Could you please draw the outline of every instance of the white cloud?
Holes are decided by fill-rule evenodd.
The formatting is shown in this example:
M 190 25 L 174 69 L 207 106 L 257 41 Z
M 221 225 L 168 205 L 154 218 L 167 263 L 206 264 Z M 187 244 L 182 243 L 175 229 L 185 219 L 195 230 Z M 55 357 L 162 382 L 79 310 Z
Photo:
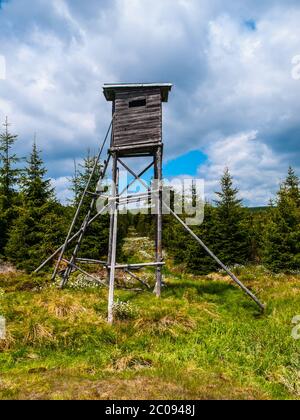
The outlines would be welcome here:
M 199 176 L 203 177 L 206 181 L 206 195 L 210 200 L 215 199 L 214 192 L 220 190 L 219 181 L 226 167 L 230 170 L 231 174 L 234 178 L 234 183 L 240 187 L 240 197 L 245 200 L 246 204 L 259 205 L 267 205 L 283 177 L 288 170 L 284 162 L 284 158 L 274 154 L 270 148 L 259 140 L 258 133 L 254 132 L 240 133 L 234 136 L 221 139 L 210 145 L 206 150 L 208 157 L 208 162 L 203 166 L 199 168 Z
M 70 179 L 66 177 L 60 177 L 55 179 L 51 179 L 51 183 L 53 187 L 56 191 L 57 197 L 61 202 L 67 204 L 68 200 L 72 200 L 73 196 L 71 191 L 70 190 Z

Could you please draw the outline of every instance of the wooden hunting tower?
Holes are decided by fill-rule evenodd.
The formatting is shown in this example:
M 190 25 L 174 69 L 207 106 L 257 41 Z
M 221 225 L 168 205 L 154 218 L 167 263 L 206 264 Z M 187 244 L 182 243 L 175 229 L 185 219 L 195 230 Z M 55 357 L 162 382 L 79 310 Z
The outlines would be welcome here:
M 162 146 L 162 102 L 167 102 L 172 85 L 170 84 L 106 84 L 104 87 L 104 94 L 107 100 L 113 102 L 113 131 L 111 147 L 111 152 L 117 152 L 119 156 L 126 157 L 152 155 L 157 147 Z
M 108 310 L 108 322 L 113 323 L 114 304 L 115 274 L 117 270 L 121 270 L 148 289 L 152 288 L 149 284 L 133 272 L 145 267 L 156 267 L 156 280 L 155 293 L 159 297 L 161 293 L 162 284 L 162 268 L 164 264 L 162 249 L 162 220 L 163 208 L 172 215 L 231 278 L 238 285 L 253 299 L 263 311 L 264 306 L 250 290 L 240 282 L 237 278 L 217 257 L 163 199 L 162 172 L 163 146 L 162 131 L 162 103 L 167 101 L 173 84 L 105 84 L 103 90 L 106 100 L 112 102 L 112 120 L 79 203 L 64 244 L 49 257 L 36 271 L 40 270 L 50 261 L 58 255 L 52 279 L 59 273 L 62 277 L 61 288 L 66 285 L 70 276 L 73 271 L 79 271 L 89 278 L 104 286 L 109 287 Z M 118 232 L 118 217 L 120 206 L 126 206 L 132 203 L 142 202 L 150 204 L 155 210 L 156 227 L 155 242 L 155 261 L 149 263 L 127 264 L 119 264 L 116 260 Z M 108 257 L 106 261 L 94 260 L 87 258 L 79 258 L 78 256 L 84 236 L 88 228 L 96 219 L 106 212 L 110 211 L 110 224 Z M 95 277 L 86 272 L 84 268 L 87 264 L 99 264 L 107 269 L 108 277 L 107 281 Z M 150 163 L 138 174 L 125 163 L 126 158 L 145 157 Z M 121 165 L 134 179 L 120 192 L 119 169 Z M 81 228 L 73 235 L 73 231 L 80 217 L 83 203 L 90 196 L 90 206 L 82 222 Z M 111 190 L 108 195 L 101 184 L 105 178 L 111 162 L 112 184 Z M 128 195 L 129 188 L 137 181 L 143 185 L 144 192 Z M 150 168 L 154 169 L 154 182 L 150 185 L 141 178 Z M 111 132 L 111 141 L 107 159 L 101 164 L 101 157 Z M 91 191 L 91 187 L 94 176 L 101 165 L 100 179 L 95 191 Z M 76 240 L 70 258 L 66 253 L 69 245 Z M 107 204 L 101 208 L 97 207 L 98 199 L 104 200 Z M 96 207 L 97 213 L 93 215 Z M 154 196 L 154 206 L 152 201 Z
M 112 179 L 115 186 L 112 192 L 112 198 L 121 197 L 118 188 L 118 163 L 138 180 L 140 176 L 153 166 L 154 170 L 154 177 L 157 181 L 156 220 L 156 236 L 155 243 L 156 253 L 155 262 L 150 264 L 156 267 L 156 285 L 155 290 L 158 297 L 161 293 L 163 257 L 162 252 L 162 159 L 163 152 L 162 131 L 162 102 L 167 102 L 173 84 L 105 84 L 103 88 L 104 94 L 107 100 L 113 102 L 112 111 L 113 117 L 111 143 L 109 153 L 113 160 L 112 171 Z M 108 263 L 110 291 L 109 295 L 108 316 L 109 322 L 112 322 L 113 316 L 114 286 L 115 271 L 117 267 L 116 262 L 116 252 L 118 209 L 119 204 L 116 200 L 115 210 L 111 214 Z M 153 155 L 153 160 L 140 175 L 136 175 L 121 158 L 145 157 Z M 147 189 L 149 193 L 151 187 L 144 185 Z M 132 198 L 139 200 L 137 196 Z

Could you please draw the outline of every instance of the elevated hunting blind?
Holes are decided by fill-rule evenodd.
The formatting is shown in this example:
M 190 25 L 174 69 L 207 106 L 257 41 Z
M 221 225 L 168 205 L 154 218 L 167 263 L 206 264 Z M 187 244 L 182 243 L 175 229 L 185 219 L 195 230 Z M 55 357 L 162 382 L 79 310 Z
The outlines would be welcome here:
M 164 264 L 162 250 L 162 230 L 163 208 L 175 218 L 198 243 L 219 265 L 244 292 L 263 310 L 264 306 L 258 299 L 217 257 L 163 199 L 162 172 L 163 143 L 162 130 L 162 103 L 167 101 L 173 85 L 165 84 L 105 84 L 103 90 L 106 100 L 112 102 L 112 120 L 79 203 L 64 244 L 49 257 L 36 271 L 41 270 L 49 261 L 58 256 L 52 278 L 54 280 L 59 272 L 61 276 L 61 288 L 66 285 L 70 276 L 73 271 L 80 271 L 89 279 L 109 288 L 108 307 L 108 321 L 112 324 L 114 313 L 114 302 L 115 276 L 116 270 L 121 270 L 140 283 L 143 288 L 150 289 L 150 285 L 135 272 L 145 267 L 155 267 L 156 272 L 155 293 L 160 298 L 162 285 L 162 268 Z M 156 198 L 155 207 L 156 229 L 154 262 L 131 264 L 121 264 L 117 261 L 118 215 L 120 206 L 124 206 L 144 200 L 148 200 L 150 196 Z M 89 258 L 79 258 L 78 254 L 83 239 L 87 229 L 94 221 L 108 210 L 110 212 L 109 248 L 107 261 L 93 260 Z M 97 186 L 96 191 L 90 191 L 91 184 L 100 162 L 101 156 L 110 134 L 111 141 L 107 157 L 101 168 L 100 183 L 105 178 L 111 162 L 112 186 L 109 197 L 105 195 L 105 191 Z M 125 163 L 126 158 L 143 157 L 150 158 L 150 163 L 138 174 Z M 86 272 L 84 268 L 87 264 L 99 264 L 106 268 L 108 275 L 107 281 L 99 278 Z M 123 190 L 119 192 L 119 169 L 121 165 L 134 179 Z M 87 197 L 91 198 L 89 209 L 82 222 L 80 230 L 75 233 L 73 231 L 80 216 L 83 203 Z M 142 184 L 146 192 L 131 195 L 127 195 L 128 190 L 136 181 Z M 140 178 L 151 168 L 155 169 L 153 178 L 158 182 L 150 185 Z M 104 198 L 108 203 L 93 216 L 98 198 Z M 76 241 L 70 257 L 65 256 L 72 241 Z
M 172 85 L 170 84 L 108 84 L 104 86 L 104 94 L 107 100 L 113 102 L 113 131 L 111 147 L 112 152 L 116 151 L 121 156 L 126 157 L 152 154 L 155 148 L 162 145 L 162 102 L 167 102 Z

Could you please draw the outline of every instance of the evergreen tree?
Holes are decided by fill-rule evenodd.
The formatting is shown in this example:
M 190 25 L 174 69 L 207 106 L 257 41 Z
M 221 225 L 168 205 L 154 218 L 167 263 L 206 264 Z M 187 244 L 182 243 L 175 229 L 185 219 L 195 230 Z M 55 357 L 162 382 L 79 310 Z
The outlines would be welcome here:
M 288 197 L 294 202 L 297 207 L 300 207 L 300 197 L 299 178 L 296 174 L 293 168 L 290 166 L 288 170 L 288 174 L 286 179 L 281 187 L 279 194 L 282 198 L 284 197 Z
M 287 177 L 277 194 L 276 204 L 273 208 L 264 233 L 264 247 L 263 260 L 266 265 L 275 272 L 280 271 L 300 270 L 300 205 L 299 180 L 294 171 L 290 166 Z
M 17 198 L 16 185 L 20 171 L 15 165 L 22 160 L 11 150 L 17 140 L 17 135 L 14 135 L 9 132 L 9 126 L 8 119 L 7 116 L 4 125 L 4 130 L 0 135 L 0 229 L 1 233 L 0 238 L 0 255 L 2 254 L 8 239 L 8 231 L 15 216 L 14 208 Z
M 262 263 L 262 256 L 264 240 L 264 231 L 265 227 L 268 222 L 272 208 L 267 208 L 255 211 L 251 209 L 247 209 L 247 215 L 245 220 L 246 228 L 249 233 L 249 239 L 250 251 L 249 262 L 256 264 Z
M 218 267 L 216 263 L 207 253 L 195 240 L 190 237 L 185 239 L 187 246 L 185 261 L 187 265 L 188 269 L 194 273 L 201 274 L 207 274 L 216 270 Z M 202 225 L 193 228 L 194 233 L 201 238 L 208 247 L 214 251 L 216 251 L 216 245 L 215 241 L 216 233 L 216 210 L 211 204 L 207 203 L 205 205 L 204 220 Z
M 36 140 L 34 140 L 32 151 L 30 155 L 29 159 L 26 160 L 27 164 L 24 175 L 21 180 L 22 190 L 24 195 L 24 199 L 26 203 L 33 207 L 38 207 L 42 206 L 49 201 L 54 201 L 54 190 L 51 186 L 51 182 L 50 179 L 46 179 L 44 178 L 47 172 L 42 159 L 40 156 L 41 152 L 37 149 Z
M 242 201 L 238 197 L 239 190 L 233 186 L 233 181 L 228 168 L 227 167 L 221 179 L 221 191 L 216 193 L 218 198 L 215 202 L 216 206 L 215 233 L 215 244 L 213 249 L 220 259 L 227 265 L 240 264 L 245 264 L 250 259 L 250 251 L 249 234 L 245 220 L 245 211 L 242 206 Z
M 22 177 L 21 190 L 22 203 L 18 208 L 18 217 L 13 224 L 9 233 L 9 239 L 4 252 L 11 262 L 15 263 L 17 267 L 25 270 L 30 271 L 37 267 L 41 260 L 45 259 L 57 246 L 63 239 L 65 229 L 63 215 L 63 207 L 56 202 L 51 184 L 49 179 L 45 179 L 46 171 L 35 142 Z
M 164 229 L 163 233 L 164 241 L 164 245 L 173 257 L 175 264 L 184 264 L 188 271 L 199 274 L 206 274 L 215 270 L 216 269 L 216 265 L 214 261 L 182 227 L 172 216 L 166 215 L 168 216 L 164 216 Z M 205 202 L 204 215 L 204 220 L 202 224 L 198 226 L 193 226 L 192 229 L 208 246 L 212 247 L 214 243 L 215 210 L 211 204 Z M 194 183 L 193 183 L 190 197 L 185 196 L 185 200 L 190 200 L 194 208 L 200 199 L 197 195 L 197 191 Z M 181 199 L 175 195 L 173 198 L 171 195 L 171 208 L 174 204 L 174 201 L 179 202 Z M 184 214 L 183 213 L 183 217 L 190 217 Z

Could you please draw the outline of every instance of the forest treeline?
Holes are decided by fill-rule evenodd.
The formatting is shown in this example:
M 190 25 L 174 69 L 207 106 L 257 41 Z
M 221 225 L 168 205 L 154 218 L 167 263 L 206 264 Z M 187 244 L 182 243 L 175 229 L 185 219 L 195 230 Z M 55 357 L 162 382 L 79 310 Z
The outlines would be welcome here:
M 73 199 L 68 205 L 61 204 L 57 199 L 36 141 L 33 142 L 31 153 L 27 158 L 22 158 L 16 154 L 18 137 L 10 132 L 10 125 L 6 119 L 0 134 L 0 260 L 12 262 L 16 267 L 30 272 L 63 243 L 76 207 L 95 162 L 95 157 L 88 154 L 83 163 L 77 167 L 71 180 Z M 226 168 L 220 182 L 220 187 L 213 202 L 205 204 L 205 219 L 202 225 L 192 228 L 226 265 L 262 264 L 273 271 L 293 272 L 300 270 L 300 181 L 294 170 L 290 166 L 286 178 L 279 187 L 277 194 L 268 207 L 254 210 L 244 207 L 229 171 Z M 189 271 L 202 274 L 217 270 L 215 263 L 183 229 L 172 216 L 166 215 L 164 219 L 163 239 L 164 247 L 173 258 L 176 264 L 183 264 Z M 90 227 L 80 249 L 81 255 L 96 259 L 107 256 L 109 228 L 109 215 L 99 217 Z M 131 216 L 121 216 L 119 223 L 119 256 L 121 252 L 122 241 L 131 226 L 141 235 L 154 237 L 155 221 L 152 215 L 139 214 Z M 89 207 L 88 197 L 82 208 L 81 222 Z M 95 187 L 99 178 L 101 167 L 99 166 L 92 181 Z M 194 195 L 193 200 L 199 199 Z

